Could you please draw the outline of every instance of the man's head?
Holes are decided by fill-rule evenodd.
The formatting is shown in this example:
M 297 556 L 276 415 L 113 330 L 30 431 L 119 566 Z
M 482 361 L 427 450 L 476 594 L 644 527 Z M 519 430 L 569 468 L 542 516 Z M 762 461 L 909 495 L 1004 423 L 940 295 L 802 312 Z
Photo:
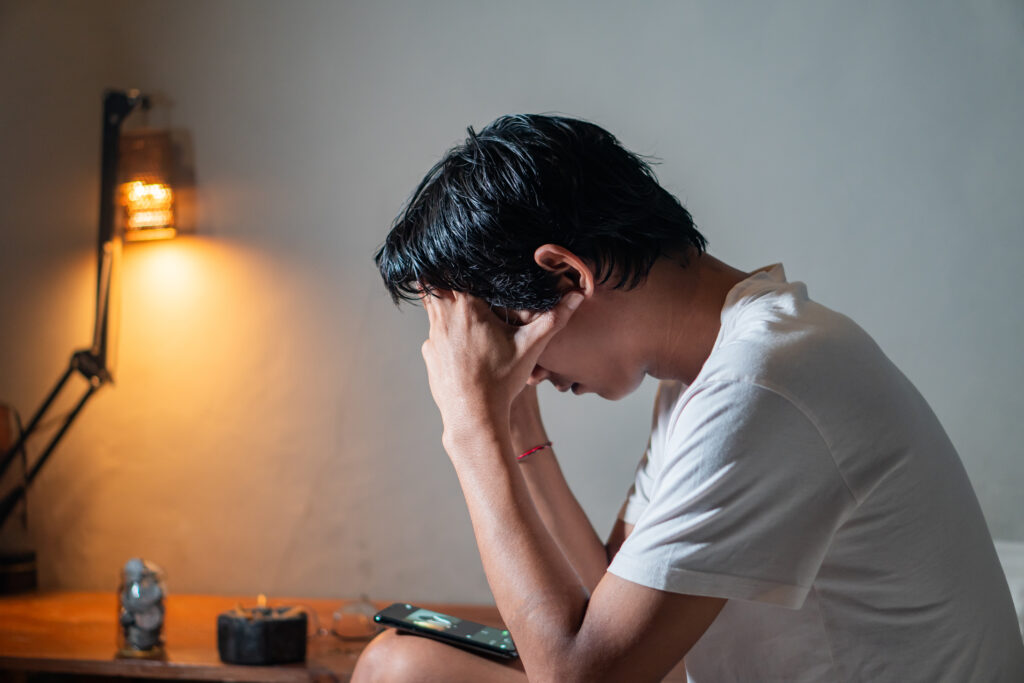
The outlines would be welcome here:
M 557 276 L 535 260 L 535 249 L 546 244 L 560 245 L 591 265 L 600 283 L 627 288 L 641 283 L 658 257 L 673 252 L 684 258 L 691 249 L 704 251 L 705 239 L 695 228 L 689 212 L 657 182 L 647 162 L 622 147 L 613 135 L 593 124 L 570 118 L 538 115 L 512 115 L 499 118 L 477 133 L 470 127 L 465 142 L 451 149 L 427 174 L 397 219 L 375 259 L 394 301 L 419 299 L 421 287 L 466 292 L 504 309 L 544 312 L 556 304 L 563 292 Z
M 613 135 L 593 124 L 570 118 L 536 115 L 503 116 L 451 149 L 428 173 L 399 216 L 375 259 L 393 300 L 418 300 L 425 290 L 453 290 L 484 299 L 510 322 L 527 322 L 531 315 L 551 309 L 569 289 L 582 290 L 590 302 L 574 315 L 567 326 L 549 343 L 534 372 L 533 381 L 549 380 L 557 386 L 618 398 L 637 388 L 646 368 L 625 358 L 637 330 L 622 329 L 623 294 L 644 282 L 658 258 L 669 255 L 685 265 L 688 256 L 705 251 L 705 240 L 680 202 L 658 184 L 648 163 L 622 147 Z

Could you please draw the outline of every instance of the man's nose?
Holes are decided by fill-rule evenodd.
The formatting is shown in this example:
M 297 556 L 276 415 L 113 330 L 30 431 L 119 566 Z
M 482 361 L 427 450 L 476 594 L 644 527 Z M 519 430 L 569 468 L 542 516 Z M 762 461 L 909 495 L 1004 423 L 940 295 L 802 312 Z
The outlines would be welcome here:
M 538 365 L 532 371 L 527 383 L 534 386 L 538 385 L 545 380 L 549 378 L 550 374 L 547 370 Z

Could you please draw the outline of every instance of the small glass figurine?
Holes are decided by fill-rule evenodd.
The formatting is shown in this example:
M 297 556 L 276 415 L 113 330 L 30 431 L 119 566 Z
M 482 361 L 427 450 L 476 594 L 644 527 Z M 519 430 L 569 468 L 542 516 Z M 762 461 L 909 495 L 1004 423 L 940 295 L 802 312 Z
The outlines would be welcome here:
M 159 659 L 164 656 L 162 632 L 165 611 L 164 602 L 166 591 L 163 572 L 157 565 L 135 557 L 126 563 L 122 571 L 119 589 L 120 612 L 119 616 L 118 657 Z

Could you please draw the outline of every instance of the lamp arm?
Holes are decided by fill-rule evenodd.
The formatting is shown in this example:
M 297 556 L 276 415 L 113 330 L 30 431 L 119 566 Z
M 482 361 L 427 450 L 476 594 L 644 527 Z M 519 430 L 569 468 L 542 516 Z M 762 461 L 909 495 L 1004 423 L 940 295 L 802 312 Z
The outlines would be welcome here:
M 95 320 L 92 348 L 92 354 L 104 370 L 107 366 L 108 326 L 110 287 L 110 277 L 109 262 L 111 255 L 112 244 L 115 239 L 115 216 L 120 137 L 122 124 L 129 114 L 138 106 L 149 109 L 150 98 L 136 90 L 125 91 L 109 90 L 104 94 L 101 143 L 101 161 L 97 256 L 99 266 L 97 274 Z
M 74 366 L 70 364 L 35 414 L 25 429 L 21 431 L 17 440 L 11 448 L 6 451 L 0 464 L 0 478 L 4 474 L 11 463 L 19 452 L 23 449 L 26 442 L 34 431 L 45 414 L 74 370 Z
M 77 371 L 88 380 L 89 386 L 21 483 L 0 500 L 0 527 L 5 522 L 85 404 L 100 386 L 112 380 L 107 365 L 107 324 L 109 313 L 110 286 L 116 259 L 112 245 L 115 238 L 115 198 L 121 125 L 136 106 L 149 107 L 149 97 L 136 90 L 126 91 L 109 90 L 104 93 L 102 127 L 98 247 L 98 264 L 94 334 L 91 349 L 74 352 L 67 368 L 12 448 L 6 451 L 0 461 L 0 478 L 34 432 L 73 372 Z
M 22 449 L 72 374 L 76 370 L 89 379 L 89 386 L 70 413 L 66 416 L 62 425 L 27 474 L 23 482 L 18 484 L 0 500 L 0 527 L 2 527 L 37 475 L 87 401 L 104 382 L 101 374 L 96 374 L 98 367 L 96 358 L 88 351 L 78 351 L 73 355 L 68 367 L 16 442 L 4 455 L 3 460 L 0 464 L 0 478 Z

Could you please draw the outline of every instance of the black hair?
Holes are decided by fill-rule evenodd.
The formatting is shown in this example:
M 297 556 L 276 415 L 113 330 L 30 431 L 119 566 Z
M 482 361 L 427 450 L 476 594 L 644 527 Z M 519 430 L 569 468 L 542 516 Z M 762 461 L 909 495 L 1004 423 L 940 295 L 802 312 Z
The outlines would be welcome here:
M 536 311 L 548 310 L 560 300 L 556 276 L 535 264 L 534 249 L 549 242 L 566 248 L 590 264 L 601 283 L 615 277 L 613 287 L 634 287 L 641 283 L 661 254 L 677 254 L 684 265 L 691 248 L 703 253 L 707 242 L 695 227 L 691 215 L 676 198 L 659 185 L 648 162 L 624 148 L 613 135 L 595 124 L 572 118 L 542 115 L 509 115 L 498 118 L 477 133 L 470 126 L 466 141 L 448 151 L 428 172 L 395 221 L 375 260 L 394 302 L 419 299 L 421 287 L 428 291 L 439 289 L 469 293 L 501 308 Z

